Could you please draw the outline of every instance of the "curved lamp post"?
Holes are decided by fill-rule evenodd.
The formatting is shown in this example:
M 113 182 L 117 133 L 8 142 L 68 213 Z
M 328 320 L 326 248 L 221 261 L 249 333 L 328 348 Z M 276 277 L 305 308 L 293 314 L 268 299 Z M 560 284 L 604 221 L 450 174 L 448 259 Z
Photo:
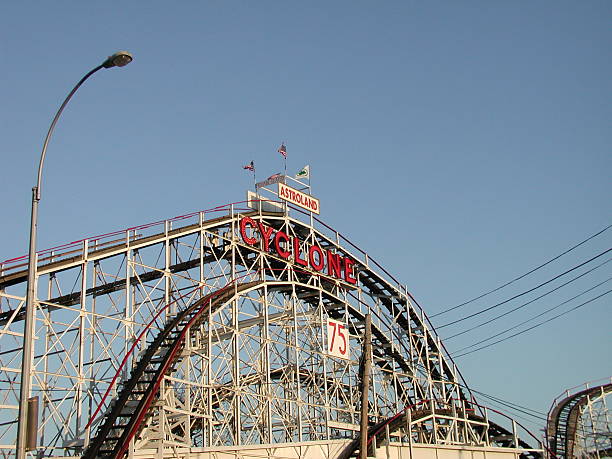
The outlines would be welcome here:
M 31 390 L 31 373 L 34 345 L 34 313 L 35 291 L 37 262 L 36 251 L 37 223 L 38 205 L 41 198 L 41 187 L 43 166 L 49 141 L 59 118 L 65 107 L 79 87 L 92 75 L 103 68 L 122 67 L 130 63 L 133 59 L 131 53 L 124 51 L 120 51 L 107 58 L 104 62 L 87 73 L 74 87 L 65 99 L 53 119 L 45 139 L 41 153 L 36 186 L 32 188 L 32 201 L 30 235 L 28 272 L 26 304 L 26 312 L 24 326 L 24 334 L 21 377 L 16 459 L 25 459 L 27 447 L 26 440 L 27 435 L 28 401 Z

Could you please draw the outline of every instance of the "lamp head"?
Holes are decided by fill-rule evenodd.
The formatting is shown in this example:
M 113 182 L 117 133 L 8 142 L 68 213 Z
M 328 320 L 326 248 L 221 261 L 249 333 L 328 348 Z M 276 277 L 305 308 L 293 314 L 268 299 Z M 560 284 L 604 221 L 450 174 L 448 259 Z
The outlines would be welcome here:
M 102 66 L 105 68 L 118 67 L 122 67 L 130 63 L 133 59 L 132 55 L 126 51 L 120 51 L 110 56 L 103 62 Z

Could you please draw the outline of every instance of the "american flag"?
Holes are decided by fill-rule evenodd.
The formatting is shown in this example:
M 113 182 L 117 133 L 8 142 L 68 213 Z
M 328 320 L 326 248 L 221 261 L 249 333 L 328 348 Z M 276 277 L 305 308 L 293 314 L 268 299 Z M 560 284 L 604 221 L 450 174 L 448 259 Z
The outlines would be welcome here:
M 283 142 L 277 151 L 281 154 L 282 154 L 286 159 L 287 155 L 286 147 Z
M 243 169 L 253 171 L 255 170 L 254 161 L 251 161 L 250 163 L 244 166 L 243 165 Z

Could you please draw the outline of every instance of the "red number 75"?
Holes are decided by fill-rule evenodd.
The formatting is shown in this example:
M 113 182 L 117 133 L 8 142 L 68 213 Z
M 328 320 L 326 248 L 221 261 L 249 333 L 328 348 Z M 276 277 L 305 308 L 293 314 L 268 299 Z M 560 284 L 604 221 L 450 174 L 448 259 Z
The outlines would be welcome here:
M 346 328 L 343 324 L 338 323 L 330 321 L 328 325 L 331 325 L 333 329 L 332 336 L 330 341 L 330 345 L 329 352 L 333 352 L 336 335 L 337 334 L 340 338 L 343 341 L 338 350 L 342 355 L 346 354 L 347 349 Z

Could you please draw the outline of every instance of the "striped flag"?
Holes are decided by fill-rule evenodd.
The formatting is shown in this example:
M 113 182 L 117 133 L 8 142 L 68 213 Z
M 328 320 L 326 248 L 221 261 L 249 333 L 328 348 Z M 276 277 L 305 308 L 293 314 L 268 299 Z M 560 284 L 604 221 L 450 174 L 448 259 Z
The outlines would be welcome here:
M 244 166 L 243 165 L 243 169 L 251 171 L 253 171 L 255 170 L 254 161 L 251 161 L 250 163 Z
M 279 178 L 283 176 L 281 173 L 278 173 L 274 174 L 267 178 L 266 180 L 273 180 Z
M 286 147 L 283 142 L 277 151 L 285 158 L 287 157 L 287 154 Z

